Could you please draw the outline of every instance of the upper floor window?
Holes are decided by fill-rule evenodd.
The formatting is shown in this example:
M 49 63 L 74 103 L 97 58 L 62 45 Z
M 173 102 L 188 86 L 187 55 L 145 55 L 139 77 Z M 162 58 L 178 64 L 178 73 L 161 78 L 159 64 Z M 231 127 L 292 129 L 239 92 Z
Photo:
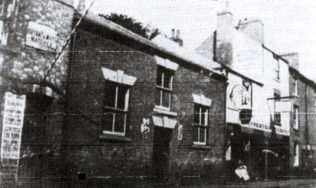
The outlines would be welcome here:
M 274 115 L 274 124 L 277 125 L 281 125 L 281 116 L 280 112 L 275 112 Z M 277 101 L 280 101 L 280 94 L 275 93 L 274 96 L 275 103 Z M 276 109 L 275 107 L 274 109 Z
M 293 81 L 294 93 L 292 94 L 297 95 L 298 95 L 298 80 L 297 79 L 293 79 Z
M 103 115 L 104 126 L 103 133 L 110 134 L 112 134 L 125 135 L 126 127 L 126 121 L 128 109 L 129 95 L 129 87 L 126 86 L 122 84 L 119 84 L 111 82 L 107 82 L 105 88 L 104 111 L 103 109 L 104 117 Z
M 207 136 L 209 125 L 209 110 L 212 100 L 208 98 L 207 98 L 203 95 L 197 95 L 193 94 L 194 104 L 194 123 L 193 121 L 194 129 L 194 144 L 201 145 L 206 145 L 207 141 Z
M 299 128 L 299 110 L 298 106 L 294 106 L 294 112 L 293 116 L 294 122 L 293 128 L 298 130 Z
M 124 72 L 119 70 L 118 71 L 114 71 L 104 68 L 102 68 L 103 73 L 106 80 L 105 84 L 104 107 L 103 109 L 102 128 L 104 134 L 112 134 L 116 135 L 125 136 L 126 132 L 126 126 L 129 104 L 130 87 L 135 84 L 136 78 L 128 75 L 124 74 Z
M 171 107 L 172 91 L 174 74 L 178 67 L 178 64 L 166 59 L 156 56 L 155 55 L 156 62 L 158 66 L 157 67 L 157 71 L 156 90 L 156 94 L 155 101 L 156 107 L 164 109 L 170 111 Z
M 273 65 L 274 77 L 274 79 L 279 80 L 280 80 L 280 66 L 279 59 L 274 53 L 273 55 L 274 59 L 276 59 L 276 60 Z
M 171 105 L 171 101 L 172 87 L 173 77 L 174 71 L 171 70 L 161 66 L 158 66 L 157 72 L 156 91 L 156 105 L 167 109 L 170 110 Z

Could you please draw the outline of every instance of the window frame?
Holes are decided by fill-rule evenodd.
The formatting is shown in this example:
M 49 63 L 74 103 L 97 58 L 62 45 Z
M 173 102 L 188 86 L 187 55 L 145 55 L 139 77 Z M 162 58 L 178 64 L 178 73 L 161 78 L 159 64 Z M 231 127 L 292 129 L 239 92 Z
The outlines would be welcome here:
M 207 145 L 207 141 L 208 135 L 207 137 L 209 126 L 209 106 L 200 104 L 194 103 L 194 119 L 193 121 L 194 131 L 196 131 L 195 127 L 196 129 L 197 127 L 198 135 L 197 133 L 198 137 L 196 141 L 194 137 L 193 140 L 194 138 L 193 144 L 198 145 Z M 199 114 L 199 123 L 196 123 L 195 119 L 196 115 L 196 110 L 197 106 L 199 110 L 198 116 Z M 204 140 L 205 141 L 201 142 L 201 136 L 200 138 L 201 132 L 201 128 L 205 129 L 204 130 Z M 205 109 L 204 116 L 204 124 L 202 124 L 203 120 L 202 118 L 203 116 L 203 109 Z
M 281 113 L 279 112 L 274 112 L 274 125 L 281 126 Z M 281 99 L 281 95 L 277 93 L 274 93 L 274 110 L 275 108 L 275 103 L 276 101 L 280 101 Z M 279 121 L 276 121 L 277 120 Z
M 123 70 L 118 70 L 114 71 L 101 66 L 101 70 L 103 74 L 105 81 L 105 88 L 103 101 L 102 108 L 101 128 L 100 128 L 104 136 L 105 135 L 110 135 L 125 136 L 126 134 L 127 125 L 129 108 L 130 96 L 130 92 L 132 87 L 135 83 L 137 79 L 136 77 L 125 74 Z M 124 114 L 124 123 L 123 132 L 116 132 L 115 130 L 115 126 L 116 114 Z M 119 89 L 120 87 L 124 88 L 125 92 L 123 93 L 124 97 L 124 104 L 122 109 L 118 108 L 119 101 L 121 102 L 123 101 L 119 100 L 120 91 Z M 109 94 L 108 96 L 106 93 L 111 93 L 110 87 L 112 87 L 116 89 L 112 90 L 112 94 L 114 93 L 113 91 L 115 90 L 114 102 L 114 106 L 106 106 L 108 105 L 112 105 L 111 102 L 107 103 Z M 113 115 L 112 118 L 113 118 L 112 125 L 112 130 L 107 130 L 106 124 L 107 122 L 107 113 Z M 113 100 L 113 96 L 109 98 Z M 104 130 L 102 129 L 105 128 Z
M 273 71 L 274 69 L 275 74 L 273 78 L 278 81 L 280 81 L 280 65 L 279 58 L 274 54 L 273 53 L 273 57 L 276 61 L 276 66 L 273 66 Z
M 173 83 L 174 75 L 175 71 L 159 65 L 158 64 L 157 68 L 156 91 L 157 92 L 159 92 L 159 104 L 157 104 L 157 93 L 155 96 L 155 105 L 157 108 L 169 111 L 171 110 L 172 99 Z M 167 107 L 163 105 L 164 103 L 164 94 L 167 93 L 168 95 L 168 105 Z M 168 82 L 169 87 L 167 87 L 165 86 L 166 80 L 166 75 L 167 75 L 170 74 L 169 84 Z M 162 85 L 157 84 L 159 83 L 158 81 L 159 77 L 162 77 L 161 78 L 160 82 L 161 84 Z M 160 76 L 159 75 L 161 71 L 161 76 Z
M 293 117 L 295 124 L 293 125 L 293 129 L 298 130 L 299 130 L 299 107 L 296 105 L 294 105 L 294 110 Z
M 293 78 L 294 91 L 293 95 L 294 95 L 298 96 L 298 79 Z
M 107 130 L 103 129 L 102 132 L 104 134 L 117 135 L 121 136 L 125 136 L 126 134 L 126 128 L 128 111 L 129 105 L 130 87 L 126 86 L 126 85 L 113 82 L 109 83 L 112 84 L 113 84 L 115 88 L 115 98 L 114 107 L 103 105 L 103 116 L 104 116 L 108 115 L 105 113 L 108 113 L 113 114 L 112 129 L 112 131 Z M 119 113 L 121 115 L 123 114 L 124 115 L 124 119 L 123 132 L 116 132 L 115 129 L 116 117 Z M 119 88 L 121 87 L 125 87 L 126 89 L 125 97 L 124 102 L 124 108 L 122 109 L 118 108 L 119 94 Z M 104 124 L 104 119 L 103 122 L 102 124 Z
M 298 143 L 294 143 L 294 162 L 293 166 L 295 167 L 299 167 L 300 161 L 299 157 L 300 155 L 299 150 L 300 152 L 299 148 L 299 144 Z

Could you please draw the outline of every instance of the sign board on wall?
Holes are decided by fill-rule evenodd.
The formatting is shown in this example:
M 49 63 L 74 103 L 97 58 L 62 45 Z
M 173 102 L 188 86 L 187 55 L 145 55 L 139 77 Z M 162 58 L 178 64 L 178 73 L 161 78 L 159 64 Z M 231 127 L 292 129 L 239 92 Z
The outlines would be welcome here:
M 14 159 L 19 160 L 21 142 L 22 130 L 24 117 L 24 113 L 26 102 L 26 96 L 24 95 L 16 95 L 9 92 L 6 92 L 5 97 L 5 103 L 3 117 L 3 126 L 1 144 L 1 157 L 2 165 L 5 166 L 4 160 L 7 159 Z
M 45 26 L 35 22 L 29 22 L 27 30 L 26 39 L 26 45 L 39 49 L 44 50 L 44 51 L 55 52 L 57 47 L 56 40 L 57 42 L 57 32 L 53 29 L 49 27 Z

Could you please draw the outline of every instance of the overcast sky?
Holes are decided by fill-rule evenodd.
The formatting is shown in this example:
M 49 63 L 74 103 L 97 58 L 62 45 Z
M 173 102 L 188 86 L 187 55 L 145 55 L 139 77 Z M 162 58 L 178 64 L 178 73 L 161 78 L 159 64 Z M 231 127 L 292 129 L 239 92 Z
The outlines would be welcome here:
M 234 16 L 234 23 L 237 25 L 238 20 L 251 17 L 260 19 L 264 22 L 265 44 L 267 47 L 280 54 L 295 52 L 299 52 L 300 70 L 305 76 L 311 79 L 316 80 L 316 11 L 316 0 L 230 0 L 230 9 Z M 172 28 L 176 29 L 180 29 L 184 44 L 188 48 L 193 50 L 207 38 L 209 37 L 216 28 L 217 23 L 216 16 L 217 12 L 223 10 L 226 4 L 225 1 L 205 0 L 96 0 L 91 9 L 96 13 L 109 14 L 113 12 L 115 13 L 128 15 L 143 23 L 150 23 L 169 36 Z

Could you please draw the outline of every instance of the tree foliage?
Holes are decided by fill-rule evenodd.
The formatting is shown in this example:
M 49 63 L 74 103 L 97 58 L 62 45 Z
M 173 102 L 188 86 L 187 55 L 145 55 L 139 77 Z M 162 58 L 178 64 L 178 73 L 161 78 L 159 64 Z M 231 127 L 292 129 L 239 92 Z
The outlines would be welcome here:
M 110 15 L 106 15 L 100 14 L 98 15 L 113 22 L 141 36 L 151 40 L 153 38 L 159 34 L 161 33 L 158 29 L 154 27 L 150 24 L 147 24 L 145 27 L 143 23 L 137 21 L 133 18 L 126 15 L 121 14 L 111 13 Z

